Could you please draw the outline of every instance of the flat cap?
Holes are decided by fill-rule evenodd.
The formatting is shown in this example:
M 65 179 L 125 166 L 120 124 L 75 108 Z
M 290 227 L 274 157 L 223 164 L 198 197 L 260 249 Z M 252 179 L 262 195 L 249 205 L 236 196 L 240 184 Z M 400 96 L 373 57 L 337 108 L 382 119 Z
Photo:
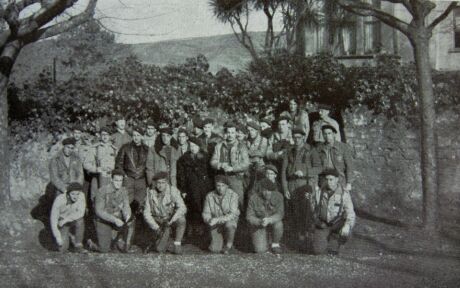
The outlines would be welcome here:
M 230 128 L 237 128 L 237 124 L 236 123 L 232 121 L 229 121 L 225 123 L 224 126 L 225 129 Z
M 192 136 L 190 137 L 189 137 L 188 141 L 191 143 L 193 143 L 199 146 L 201 145 L 201 141 L 198 137 Z
M 72 137 L 68 137 L 70 138 L 65 138 L 62 142 L 62 143 L 64 146 L 67 145 L 75 145 L 76 143 L 76 139 Z
M 114 169 L 113 171 L 112 169 L 111 175 L 112 173 L 112 177 L 116 175 L 121 176 L 125 177 L 123 176 L 125 176 L 125 172 L 121 169 Z
M 102 127 L 100 130 L 100 134 L 105 133 L 111 134 L 111 131 L 109 127 L 105 126 L 106 127 Z
M 173 129 L 169 127 L 166 127 L 162 128 L 160 130 L 159 129 L 160 133 L 163 133 L 171 135 L 173 134 Z
M 323 125 L 321 128 L 322 132 L 323 131 L 327 129 L 331 129 L 334 133 L 338 133 L 338 132 L 335 127 L 334 127 L 331 125 Z
M 229 185 L 227 177 L 223 175 L 219 175 L 215 176 L 215 183 L 222 183 L 228 185 Z
M 265 170 L 270 170 L 276 173 L 277 174 L 278 174 L 278 170 L 276 166 L 272 164 L 269 164 L 265 166 Z
M 83 189 L 83 188 L 81 184 L 76 182 L 74 182 L 70 183 L 67 187 L 67 192 L 76 191 L 82 191 Z
M 132 133 L 137 132 L 140 134 L 143 134 L 143 130 L 141 126 L 137 125 L 134 125 L 132 128 Z
M 297 134 L 301 134 L 303 136 L 307 135 L 305 134 L 304 130 L 301 129 L 296 127 L 293 129 L 292 128 L 292 133 L 293 135 Z
M 207 118 L 202 121 L 202 126 L 206 125 L 207 124 L 214 124 L 214 120 L 210 118 Z
M 281 115 L 280 118 L 279 116 L 276 122 L 279 123 L 281 121 L 286 120 L 287 122 L 291 121 L 291 118 L 289 116 L 285 115 Z
M 339 177 L 339 172 L 335 169 L 333 168 L 329 168 L 324 170 L 318 175 L 322 176 L 326 176 L 331 175 L 337 177 Z
M 260 127 L 258 123 L 254 121 L 251 121 L 247 123 L 247 127 L 250 127 L 256 130 L 260 131 Z

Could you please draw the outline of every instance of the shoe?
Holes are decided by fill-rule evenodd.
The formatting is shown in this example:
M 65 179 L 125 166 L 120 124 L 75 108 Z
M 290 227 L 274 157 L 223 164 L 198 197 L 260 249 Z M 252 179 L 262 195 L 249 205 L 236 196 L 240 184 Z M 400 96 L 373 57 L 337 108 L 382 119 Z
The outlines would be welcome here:
M 83 245 L 77 245 L 79 246 L 75 246 L 73 250 L 75 251 L 73 252 L 80 253 L 88 253 L 88 251 L 83 248 Z
M 174 247 L 172 251 L 173 254 L 178 255 L 182 255 L 183 253 L 182 246 L 180 245 L 174 245 Z
M 234 252 L 234 251 L 233 247 L 229 247 L 225 246 L 222 251 L 221 253 L 225 255 L 233 254 Z
M 281 247 L 272 247 L 271 250 L 273 254 L 282 254 L 282 250 Z

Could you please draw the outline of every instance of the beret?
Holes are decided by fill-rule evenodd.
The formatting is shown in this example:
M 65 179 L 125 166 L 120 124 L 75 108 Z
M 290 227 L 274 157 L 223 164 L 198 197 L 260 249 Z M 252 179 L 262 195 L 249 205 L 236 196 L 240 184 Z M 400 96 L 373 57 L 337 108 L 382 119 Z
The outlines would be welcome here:
M 166 127 L 162 128 L 160 130 L 159 129 L 160 133 L 163 133 L 171 135 L 173 134 L 173 129 L 169 127 Z
M 169 177 L 169 176 L 168 172 L 164 171 L 159 171 L 161 172 L 157 172 L 153 177 L 152 180 L 156 181 L 162 179 L 168 179 Z
M 260 130 L 260 126 L 255 121 L 251 121 L 247 123 L 247 126 L 259 131 Z
M 236 123 L 232 122 L 233 121 L 229 121 L 224 124 L 224 128 L 237 128 L 237 127 Z
M 187 130 L 183 128 L 179 128 L 177 132 L 177 135 L 184 133 L 185 134 L 188 136 L 188 134 Z
M 83 188 L 81 184 L 76 182 L 74 182 L 70 183 L 67 187 L 67 192 L 76 191 L 82 191 L 83 189 Z
M 339 177 L 339 174 L 337 170 L 333 168 L 329 168 L 324 170 L 318 175 L 322 176 L 326 176 L 331 175 L 337 177 Z
M 269 170 L 273 171 L 278 174 L 278 170 L 276 166 L 272 164 L 269 164 L 265 166 L 265 170 Z
M 328 104 L 324 103 L 320 103 L 319 105 L 318 103 L 318 109 L 327 110 L 331 110 L 332 108 L 332 106 Z
M 268 179 L 266 178 L 265 178 L 260 182 L 260 186 L 262 191 L 266 190 L 271 191 L 276 191 L 278 190 L 277 185 Z
M 65 138 L 62 142 L 63 145 L 75 145 L 76 143 L 76 139 L 72 137 L 68 137 L 70 138 Z
M 266 118 L 264 118 L 260 120 L 260 123 L 265 123 L 271 126 L 272 126 L 272 121 L 271 121 L 268 119 Z
M 135 131 L 139 133 L 139 134 L 143 134 L 143 130 L 142 127 L 138 126 L 139 125 L 134 125 L 132 128 L 132 133 L 136 132 Z
M 155 122 L 152 120 L 148 120 L 146 124 L 146 127 L 152 126 L 156 128 Z
M 248 131 L 245 125 L 241 124 L 238 124 L 236 128 L 238 132 L 239 131 L 240 131 L 244 133 L 244 134 L 248 134 Z
M 331 125 L 323 125 L 321 128 L 322 132 L 323 131 L 326 129 L 331 129 L 334 133 L 338 133 L 338 132 L 335 127 L 334 127 Z
M 102 127 L 100 130 L 101 135 L 103 132 L 110 134 L 111 132 L 110 128 L 108 127 Z
M 121 169 L 114 169 L 113 171 L 112 169 L 111 175 L 112 173 L 112 177 L 116 175 L 121 176 L 125 177 L 123 176 L 125 176 L 125 172 Z
M 305 136 L 305 132 L 301 129 L 296 127 L 297 128 L 292 129 L 292 133 L 293 135 L 296 134 L 300 134 L 304 136 Z
M 215 183 L 222 183 L 228 185 L 229 185 L 228 181 L 226 176 L 222 175 L 218 175 L 216 176 L 215 177 Z
M 283 115 L 279 117 L 276 122 L 278 123 L 279 122 L 285 120 L 289 122 L 290 120 L 291 122 L 291 118 L 289 116 Z
M 214 120 L 210 118 L 207 118 L 202 121 L 202 126 L 206 125 L 207 124 L 214 124 Z
M 201 145 L 201 140 L 197 137 L 192 136 L 190 137 L 189 137 L 188 141 L 191 143 L 193 143 L 199 146 Z

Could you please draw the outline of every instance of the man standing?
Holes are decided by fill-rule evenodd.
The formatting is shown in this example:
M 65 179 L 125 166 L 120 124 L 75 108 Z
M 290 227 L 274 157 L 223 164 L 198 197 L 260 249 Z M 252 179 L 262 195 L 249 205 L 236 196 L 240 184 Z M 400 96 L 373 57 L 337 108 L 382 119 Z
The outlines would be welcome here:
M 319 146 L 318 146 L 317 150 L 321 159 L 322 169 L 336 169 L 339 174 L 340 182 L 344 187 L 346 191 L 351 191 L 352 187 L 353 166 L 352 155 L 350 150 L 347 144 L 337 141 L 336 135 L 338 132 L 333 126 L 329 125 L 324 125 L 322 128 L 323 135 L 325 142 Z
M 133 127 L 132 134 L 132 141 L 122 146 L 117 155 L 115 162 L 115 169 L 124 171 L 125 175 L 124 184 L 128 192 L 129 200 L 134 213 L 136 213 L 142 204 L 145 198 L 146 188 L 146 167 L 147 155 L 149 152 L 149 148 L 142 143 L 142 130 L 138 127 Z
M 179 129 L 178 134 L 177 132 L 178 146 L 178 156 L 180 157 L 184 155 L 185 153 L 189 151 L 188 135 L 186 130 L 184 129 Z
M 260 129 L 259 125 L 255 122 L 249 122 L 247 127 L 248 133 L 248 139 L 246 143 L 248 150 L 249 159 L 251 164 L 248 173 L 246 173 L 246 185 L 250 190 L 254 185 L 254 183 L 260 180 L 260 176 L 264 174 L 264 158 L 266 155 L 268 143 L 268 140 L 260 135 Z
M 289 111 L 286 111 L 281 114 L 285 115 L 290 117 L 292 124 L 293 128 L 298 128 L 302 130 L 305 134 L 307 138 L 310 130 L 310 124 L 309 117 L 308 113 L 300 108 L 296 100 L 292 98 L 289 102 Z
M 201 146 L 201 150 L 209 154 L 207 155 L 212 155 L 214 151 L 214 149 L 217 143 L 221 141 L 221 137 L 215 133 L 213 131 L 214 127 L 214 123 L 213 119 L 207 118 L 201 122 L 202 126 L 203 132 L 199 137 L 199 138 L 202 142 Z
M 326 253 L 330 242 L 338 241 L 337 249 L 332 249 L 331 254 L 338 254 L 341 245 L 346 243 L 351 235 L 352 229 L 355 223 L 355 214 L 353 205 L 350 194 L 340 183 L 339 179 L 340 175 L 336 169 L 326 169 L 320 174 L 325 180 L 325 184 L 314 196 L 311 202 L 312 208 L 315 212 L 315 230 L 313 240 L 313 253 L 317 255 Z
M 277 185 L 268 179 L 263 179 L 260 184 L 260 190 L 252 195 L 249 200 L 246 214 L 246 218 L 250 226 L 252 241 L 255 253 L 265 253 L 268 249 L 268 233 L 267 228 L 271 229 L 272 242 L 271 249 L 274 254 L 280 254 L 281 252 L 280 242 L 283 234 L 283 224 L 282 220 L 284 216 L 284 209 L 283 196 L 277 190 Z
M 323 126 L 328 125 L 332 126 L 337 132 L 335 135 L 335 140 L 339 142 L 341 142 L 341 137 L 339 131 L 339 125 L 337 121 L 330 117 L 329 113 L 330 115 L 331 106 L 326 104 L 320 104 L 318 107 L 319 111 L 318 111 L 320 118 L 313 123 L 313 140 L 316 145 L 320 143 L 324 143 L 325 142 L 322 131 Z
M 95 158 L 96 166 L 96 171 L 98 174 L 98 183 L 97 188 L 107 185 L 111 182 L 111 173 L 115 166 L 115 159 L 117 155 L 117 151 L 116 147 L 110 140 L 110 131 L 106 126 L 100 129 L 101 142 L 96 145 L 96 154 Z M 93 199 L 96 195 L 91 195 Z M 94 192 L 92 188 L 92 193 L 95 194 L 95 190 Z
M 215 178 L 215 184 L 216 190 L 207 194 L 205 201 L 202 216 L 205 223 L 209 226 L 211 239 L 209 250 L 214 253 L 218 253 L 229 254 L 232 249 L 239 216 L 240 212 L 238 206 L 239 196 L 229 188 L 226 177 L 222 175 L 217 175 Z
M 131 209 L 129 203 L 128 193 L 123 185 L 124 172 L 120 170 L 114 170 L 111 174 L 111 183 L 108 184 L 101 187 L 95 199 L 96 228 L 100 252 L 109 252 L 112 244 L 117 244 L 119 249 L 124 252 L 128 251 L 130 247 L 134 228 L 132 218 Z
M 224 125 L 226 137 L 225 141 L 217 144 L 214 150 L 214 153 L 211 160 L 211 166 L 216 170 L 217 174 L 225 175 L 228 181 L 230 188 L 238 195 L 240 208 L 242 208 L 244 203 L 244 188 L 243 184 L 245 171 L 247 171 L 250 165 L 248 152 L 246 147 L 243 143 L 239 143 L 236 137 L 236 124 L 229 122 Z
M 50 176 L 51 182 L 54 186 L 57 192 L 56 196 L 60 194 L 65 193 L 69 184 L 74 182 L 79 183 L 83 186 L 84 179 L 83 170 L 83 166 L 78 156 L 74 152 L 74 148 L 77 141 L 73 138 L 67 138 L 62 141 L 63 148 L 50 162 Z
M 172 128 L 166 127 L 160 129 L 162 145 L 161 149 L 157 153 L 154 149 L 150 149 L 147 158 L 146 166 L 147 176 L 147 182 L 149 186 L 152 184 L 152 178 L 157 172 L 164 171 L 168 173 L 168 183 L 176 187 L 177 183 L 176 177 L 177 171 L 176 165 L 178 160 L 180 156 L 180 152 L 175 148 L 171 144 L 171 140 L 173 131 Z
M 126 121 L 124 117 L 120 116 L 119 116 L 116 120 L 115 124 L 117 132 L 112 135 L 112 141 L 118 151 L 124 144 L 130 143 L 132 139 L 126 131 Z
M 292 132 L 294 137 L 295 145 L 288 149 L 283 161 L 281 178 L 284 194 L 287 200 L 286 202 L 287 218 L 293 233 L 298 236 L 298 240 L 303 241 L 305 237 L 305 234 L 312 223 L 307 223 L 307 219 L 309 219 L 312 212 L 307 208 L 309 207 L 305 197 L 305 193 L 312 193 L 314 187 L 317 187 L 318 175 L 321 169 L 321 163 L 318 154 L 311 149 L 310 145 L 305 143 L 305 134 L 302 129 L 296 128 Z
M 150 120 L 147 122 L 146 131 L 146 132 L 143 138 L 143 144 L 152 149 L 155 149 L 153 148 L 156 142 L 157 135 L 157 131 L 154 123 L 152 123 L 154 122 Z
M 173 254 L 182 254 L 181 242 L 185 232 L 186 226 L 186 222 L 185 215 L 187 210 L 180 193 L 177 188 L 168 184 L 169 180 L 169 173 L 165 171 L 162 171 L 155 174 L 153 178 L 154 187 L 148 190 L 145 202 L 145 206 L 143 214 L 145 221 L 154 232 L 155 234 L 155 250 L 161 253 L 165 252 L 168 247 L 171 227 L 175 227 L 175 236 Z
M 86 205 L 86 201 L 82 191 L 83 188 L 81 184 L 74 182 L 69 184 L 67 190 L 66 188 L 67 193 L 59 194 L 54 200 L 51 211 L 50 220 L 51 230 L 58 246 L 59 252 L 64 252 L 68 250 L 69 246 L 69 238 L 70 234 L 73 234 L 73 241 L 75 250 L 79 252 L 84 252 L 82 243 L 84 231 L 84 222 L 83 217 L 85 213 Z
M 290 118 L 286 116 L 280 116 L 277 121 L 278 125 L 278 131 L 274 132 L 268 142 L 267 154 L 267 158 L 277 164 L 283 159 L 283 155 L 286 149 L 287 149 L 294 143 L 291 132 L 289 124 Z

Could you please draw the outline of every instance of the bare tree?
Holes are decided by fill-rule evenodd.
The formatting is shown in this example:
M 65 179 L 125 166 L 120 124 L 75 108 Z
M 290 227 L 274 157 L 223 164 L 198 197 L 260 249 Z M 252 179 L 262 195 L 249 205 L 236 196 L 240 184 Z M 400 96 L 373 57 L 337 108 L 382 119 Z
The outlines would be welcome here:
M 81 24 L 93 17 L 97 0 L 89 0 L 85 10 L 78 14 L 73 16 L 68 16 L 65 20 L 55 21 L 58 16 L 66 14 L 79 0 L 1 0 L 0 5 L 0 110 L 0 177 L 0 201 L 4 204 L 9 201 L 9 160 L 8 127 L 8 104 L 6 91 L 12 68 L 19 54 L 24 47 L 39 40 L 55 36 Z M 28 11 L 30 11 L 30 16 L 21 16 Z
M 433 87 L 432 74 L 430 62 L 429 43 L 434 28 L 449 15 L 452 10 L 457 6 L 457 2 L 450 2 L 443 12 L 436 17 L 432 22 L 428 22 L 428 16 L 433 11 L 436 6 L 432 1 L 426 0 L 381 0 L 385 2 L 402 5 L 412 17 L 411 21 L 407 22 L 402 19 L 383 11 L 379 8 L 359 0 L 337 0 L 340 6 L 353 13 L 363 16 L 373 16 L 389 26 L 398 30 L 408 38 L 413 48 L 418 85 L 418 90 L 421 106 L 421 160 L 423 199 L 423 211 L 424 227 L 431 236 L 436 236 L 439 225 L 438 204 L 438 175 L 436 151 L 437 141 L 435 126 L 436 114 Z

